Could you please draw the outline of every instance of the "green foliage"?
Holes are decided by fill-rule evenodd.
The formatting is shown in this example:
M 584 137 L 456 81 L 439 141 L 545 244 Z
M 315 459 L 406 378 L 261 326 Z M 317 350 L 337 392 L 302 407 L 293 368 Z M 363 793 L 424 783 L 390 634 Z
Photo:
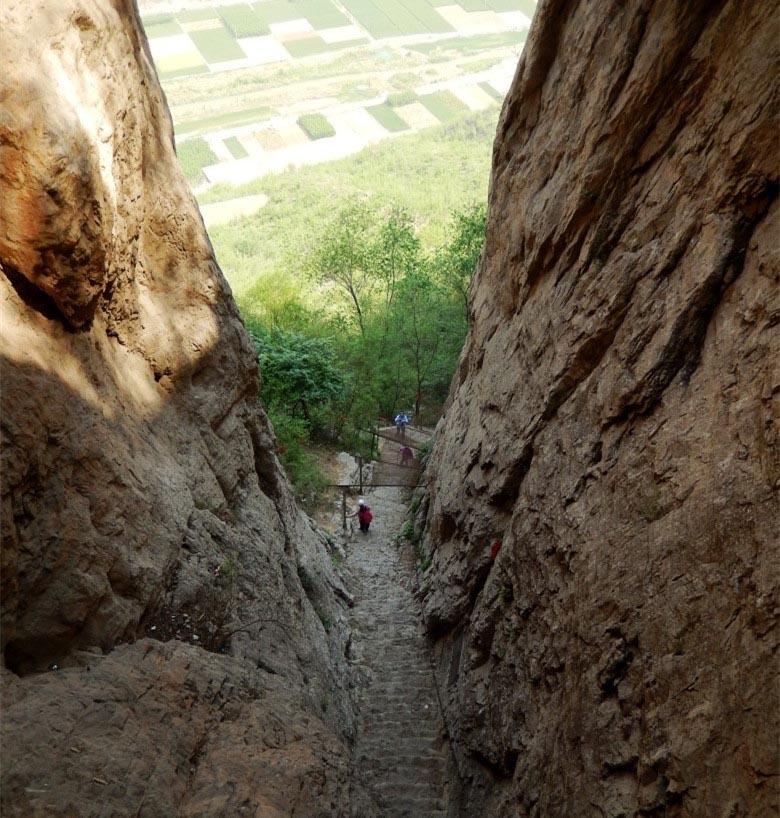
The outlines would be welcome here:
M 308 337 L 300 333 L 276 330 L 262 335 L 252 334 L 258 354 L 262 378 L 262 396 L 266 405 L 287 413 L 291 418 L 300 413 L 309 429 L 318 408 L 344 396 L 345 382 L 330 344 L 324 339 Z
M 485 206 L 477 204 L 453 214 L 447 240 L 435 249 L 424 251 L 415 222 L 407 211 L 363 201 L 346 205 L 325 224 L 309 250 L 290 257 L 289 267 L 302 272 L 261 277 L 242 304 L 246 320 L 257 348 L 262 378 L 262 398 L 275 424 L 281 457 L 301 499 L 315 504 L 325 481 L 315 473 L 305 447 L 314 439 L 331 440 L 370 457 L 371 430 L 377 418 L 391 416 L 401 407 L 410 407 L 418 418 L 424 416 L 426 407 L 433 407 L 434 416 L 445 399 L 467 329 L 463 297 L 484 239 Z
M 207 166 L 218 163 L 218 159 L 206 141 L 200 138 L 180 142 L 177 146 L 177 156 L 187 179 L 191 184 L 196 185 L 204 180 L 202 169 Z
M 304 420 L 292 417 L 279 410 L 269 410 L 269 415 L 275 432 L 279 457 L 292 484 L 297 499 L 307 511 L 315 511 L 323 502 L 328 482 L 319 465 L 317 459 L 307 448 L 309 430 Z
M 335 130 L 331 124 L 323 114 L 305 114 L 298 118 L 297 123 L 312 140 L 330 137 L 335 135 Z
M 450 229 L 449 240 L 436 259 L 438 274 L 445 287 L 449 288 L 462 304 L 464 318 L 468 319 L 468 290 L 472 276 L 476 268 L 484 243 L 487 213 L 487 206 L 483 203 L 475 203 L 471 207 L 454 213 Z

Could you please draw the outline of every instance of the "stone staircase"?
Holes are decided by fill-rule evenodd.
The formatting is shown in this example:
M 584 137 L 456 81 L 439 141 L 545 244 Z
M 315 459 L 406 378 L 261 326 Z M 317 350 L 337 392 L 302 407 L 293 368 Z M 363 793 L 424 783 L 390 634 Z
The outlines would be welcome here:
M 405 506 L 400 489 L 375 489 L 367 498 L 375 517 L 367 537 L 357 532 L 349 549 L 346 566 L 356 602 L 352 612 L 353 642 L 358 660 L 368 672 L 369 682 L 362 696 L 355 756 L 361 780 L 378 802 L 380 818 L 450 818 L 448 804 L 453 775 L 449 747 L 443 736 L 443 725 L 431 667 L 429 648 L 420 623 L 417 604 L 414 599 L 412 567 L 403 558 L 393 540 L 403 521 Z

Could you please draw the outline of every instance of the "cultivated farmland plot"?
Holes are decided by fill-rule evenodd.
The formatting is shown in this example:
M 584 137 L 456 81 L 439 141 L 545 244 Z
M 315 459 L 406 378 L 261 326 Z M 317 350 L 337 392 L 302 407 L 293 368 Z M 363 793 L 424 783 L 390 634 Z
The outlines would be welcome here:
M 451 125 L 476 112 L 496 110 L 507 89 L 534 10 L 533 0 L 258 0 L 207 5 L 142 16 L 156 66 L 171 103 L 180 160 L 191 183 L 200 193 L 215 186 L 241 184 L 295 167 L 346 157 L 380 141 Z M 160 4 L 160 0 L 140 0 L 142 11 L 145 3 Z
M 535 7 L 533 0 L 352 0 L 259 0 L 254 3 L 238 3 L 222 6 L 202 7 L 144 16 L 144 24 L 161 77 L 165 79 L 234 67 L 319 55 L 377 40 L 423 36 L 472 35 L 478 32 L 515 30 L 529 23 Z M 173 54 L 169 38 L 180 37 Z M 256 38 L 268 38 L 274 42 L 258 43 Z

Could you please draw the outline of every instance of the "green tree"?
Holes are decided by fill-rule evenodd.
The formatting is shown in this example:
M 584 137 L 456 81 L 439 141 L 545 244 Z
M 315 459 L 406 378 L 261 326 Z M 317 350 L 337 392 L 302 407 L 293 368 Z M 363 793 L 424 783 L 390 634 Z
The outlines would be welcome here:
M 262 384 L 261 396 L 267 407 L 281 410 L 293 418 L 300 411 L 307 424 L 311 426 L 314 408 L 322 409 L 330 403 L 344 398 L 346 387 L 344 376 L 331 345 L 325 339 L 309 337 L 301 333 L 277 331 L 254 336 L 261 370 Z
M 361 334 L 365 334 L 365 301 L 371 288 L 372 270 L 372 254 L 376 219 L 373 210 L 366 204 L 360 203 L 348 206 L 340 211 L 326 229 L 319 245 L 306 261 L 305 266 L 316 281 L 331 285 L 346 298 L 354 312 Z
M 466 321 L 468 321 L 468 292 L 470 283 L 477 266 L 485 241 L 487 207 L 485 203 L 474 203 L 470 208 L 454 213 L 450 227 L 450 240 L 436 252 L 435 265 L 443 281 L 460 300 Z

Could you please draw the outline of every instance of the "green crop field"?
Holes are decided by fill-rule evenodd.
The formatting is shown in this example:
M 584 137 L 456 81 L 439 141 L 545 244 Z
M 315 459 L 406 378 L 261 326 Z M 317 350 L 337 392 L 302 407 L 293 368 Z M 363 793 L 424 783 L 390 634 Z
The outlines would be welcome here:
M 511 31 L 491 34 L 477 35 L 469 37 L 455 37 L 429 42 L 413 44 L 407 47 L 411 50 L 424 54 L 433 54 L 451 52 L 457 52 L 465 55 L 479 52 L 487 49 L 518 45 L 525 41 L 527 34 L 523 31 Z
M 403 91 L 395 92 L 388 95 L 387 100 L 387 104 L 391 107 L 399 107 L 410 104 L 418 101 L 418 95 L 412 90 L 405 90 Z
M 224 139 L 224 143 L 234 158 L 237 159 L 245 158 L 249 155 L 246 149 L 236 136 L 231 136 L 231 137 Z
M 144 19 L 144 26 L 146 35 L 150 39 L 158 37 L 176 35 L 182 33 L 182 28 L 172 14 L 157 14 Z
M 300 16 L 304 17 L 316 29 L 322 29 L 345 26 L 349 25 L 351 21 L 329 0 L 302 0 L 295 4 L 300 11 Z
M 500 102 L 504 100 L 504 95 L 499 92 L 496 88 L 492 86 L 489 82 L 484 81 L 479 83 L 478 82 L 479 87 L 495 99 Z
M 260 106 L 252 108 L 243 109 L 236 111 L 230 111 L 205 117 L 189 120 L 182 120 L 175 123 L 176 133 L 182 135 L 196 133 L 202 133 L 219 128 L 234 127 L 264 120 L 275 114 L 275 110 L 267 106 Z
M 384 128 L 390 132 L 398 132 L 410 129 L 408 125 L 387 103 L 368 107 L 366 109 Z
M 285 49 L 294 57 L 299 58 L 324 53 L 330 50 L 330 46 L 317 36 L 312 36 L 304 39 L 292 40 L 284 43 Z
M 468 107 L 450 91 L 439 91 L 434 93 L 419 96 L 419 101 L 435 116 L 442 122 L 448 122 L 462 115 L 468 111 Z
M 432 33 L 448 33 L 454 31 L 451 25 L 438 13 L 429 5 L 419 2 L 419 0 L 400 0 L 407 10 L 415 16 L 426 30 Z
M 209 64 L 245 58 L 245 54 L 239 45 L 227 29 L 220 25 L 221 27 L 199 31 L 194 31 L 189 33 L 190 38 Z
M 161 65 L 158 65 L 158 75 L 161 81 L 165 80 L 169 80 L 196 75 L 209 73 L 209 67 L 204 63 L 200 62 L 193 65 L 185 66 L 178 68 L 168 68 L 164 70 Z
M 371 0 L 343 0 L 343 4 L 361 26 L 377 39 L 387 37 L 398 36 L 400 32 L 387 15 Z
M 177 146 L 177 155 L 181 166 L 188 180 L 194 185 L 198 184 L 204 180 L 202 169 L 219 161 L 217 157 L 204 139 L 197 138 L 181 142 Z
M 212 20 L 217 24 L 218 18 L 216 11 L 210 8 L 193 8 L 191 9 L 186 9 L 176 13 L 177 20 L 182 23 L 201 22 L 207 20 Z
M 254 8 L 266 24 L 287 22 L 291 20 L 299 19 L 303 16 L 301 12 L 299 4 L 282 0 L 263 0 L 254 4 Z
M 246 4 L 219 7 L 218 12 L 225 25 L 236 38 L 268 35 L 270 30 L 255 9 Z
M 323 114 L 305 114 L 298 118 L 297 123 L 301 127 L 311 140 L 316 140 L 329 137 L 334 136 L 336 132 L 332 125 Z

